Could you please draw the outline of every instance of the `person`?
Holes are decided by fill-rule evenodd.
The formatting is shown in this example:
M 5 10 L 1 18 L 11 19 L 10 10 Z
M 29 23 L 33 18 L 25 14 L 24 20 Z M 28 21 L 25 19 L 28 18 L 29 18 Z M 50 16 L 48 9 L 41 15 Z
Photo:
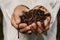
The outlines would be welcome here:
M 3 13 L 3 34 L 4 34 L 4 40 L 56 40 L 56 34 L 57 34 L 57 18 L 56 17 L 57 16 L 57 12 L 58 12 L 60 6 L 60 1 L 59 0 L 0 0 L 0 7 Z M 28 6 L 31 10 L 33 7 L 37 5 L 42 5 L 45 7 L 49 10 L 49 12 L 51 13 L 51 21 L 50 22 L 49 30 L 47 31 L 47 35 L 44 34 L 41 34 L 41 35 L 34 35 L 33 33 L 32 35 L 26 35 L 26 34 L 19 33 L 19 39 L 18 39 L 18 31 L 15 28 L 17 28 L 18 25 L 17 25 L 20 21 L 19 16 L 23 14 L 21 14 L 19 15 L 20 12 L 19 13 L 13 13 L 15 8 L 16 8 L 16 6 L 23 4 L 24 5 Z M 20 8 L 21 10 L 18 10 L 18 11 L 22 11 L 24 8 L 27 12 L 28 10 L 26 8 L 22 7 Z M 30 33 L 31 31 L 27 32 Z M 23 25 L 26 26 L 26 24 Z M 19 9 L 18 7 L 17 9 Z M 21 8 L 23 8 L 22 10 Z M 11 25 L 11 23 L 13 24 Z M 26 28 L 29 29 L 29 28 Z M 14 18 L 16 18 L 14 19 Z M 15 20 L 13 21 L 13 20 Z M 15 26 L 13 27 L 13 26 Z M 14 28 L 14 27 L 16 27 Z M 16 12 L 16 11 L 15 11 Z M 15 22 L 14 21 L 15 21 Z

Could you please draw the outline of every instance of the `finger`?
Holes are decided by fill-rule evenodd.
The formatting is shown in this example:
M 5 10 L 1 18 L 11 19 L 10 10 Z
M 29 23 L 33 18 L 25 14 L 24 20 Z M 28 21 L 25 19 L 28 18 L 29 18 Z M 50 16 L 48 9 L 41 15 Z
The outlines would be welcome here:
M 15 9 L 16 13 L 17 13 L 21 16 L 25 14 L 22 12 L 28 12 L 29 10 L 29 8 L 27 6 L 23 5 L 18 5 Z
M 23 14 L 21 10 L 20 6 L 17 6 L 14 10 L 14 14 L 13 12 L 14 18 L 17 24 L 20 23 L 21 19 L 20 21 L 20 16 L 24 15 Z
M 16 29 L 18 26 L 15 21 L 13 16 L 12 16 L 11 21 L 12 27 L 13 25 Z
M 20 30 L 21 29 L 27 27 L 27 24 L 26 23 L 22 23 L 20 24 L 19 25 Z
M 26 34 L 32 34 L 32 31 L 30 30 L 26 32 L 28 33 Z
M 30 11 L 28 10 L 30 9 L 26 6 L 24 5 L 20 5 L 16 7 L 17 9 L 22 10 L 26 12 Z
M 30 30 L 31 25 L 28 26 L 22 29 L 20 29 L 20 33 L 21 31 L 22 33 L 27 31 Z
M 33 8 L 34 9 L 39 9 L 40 5 L 38 5 Z
M 44 19 L 44 24 L 45 26 L 49 25 L 50 21 L 50 17 L 47 17 L 45 21 Z
M 20 17 L 20 16 L 17 12 L 15 13 L 14 14 L 14 19 L 16 22 L 16 24 L 19 24 L 21 20 Z
M 49 26 L 48 26 L 45 28 L 46 32 L 49 28 Z
M 44 25 L 47 26 L 48 24 L 48 20 L 46 20 L 48 19 L 44 20 Z
M 25 9 L 23 6 L 19 5 L 14 9 L 14 14 L 22 16 L 23 15 L 22 11 L 24 10 L 22 9 Z
M 38 31 L 37 29 L 39 35 L 40 34 L 43 32 L 38 26 Z
M 32 26 L 31 29 L 34 30 L 36 29 L 36 25 L 37 24 L 33 23 L 30 25 Z
M 38 33 L 40 33 L 41 34 L 44 30 L 41 24 L 42 23 L 38 21 L 37 23 L 38 27 Z
M 45 21 L 44 20 L 45 30 L 47 30 L 49 29 L 50 21 L 50 17 L 47 17 Z
M 37 23 L 38 27 L 42 30 L 44 30 L 41 24 L 42 24 L 42 23 L 38 21 Z

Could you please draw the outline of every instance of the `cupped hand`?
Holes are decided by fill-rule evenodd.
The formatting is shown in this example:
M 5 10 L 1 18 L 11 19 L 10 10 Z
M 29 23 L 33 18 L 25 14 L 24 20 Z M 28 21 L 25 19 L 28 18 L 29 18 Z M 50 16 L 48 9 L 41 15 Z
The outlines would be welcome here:
M 24 12 L 28 12 L 29 10 L 29 8 L 23 5 L 20 5 L 15 8 L 11 18 L 11 23 L 17 30 L 19 26 L 20 29 L 19 30 L 21 33 L 26 32 L 27 33 L 31 33 L 30 28 L 31 27 L 26 25 L 28 24 L 24 23 L 21 23 L 21 19 L 20 16 L 24 15 Z
M 37 9 L 38 10 L 39 9 L 45 12 L 44 13 L 43 15 L 47 15 L 46 16 L 46 19 L 44 21 L 40 20 L 41 21 L 36 21 L 38 22 L 34 24 L 36 24 L 36 30 L 37 34 L 41 34 L 42 33 L 47 32 L 47 31 L 49 28 L 51 17 L 50 13 L 49 12 L 45 7 L 41 6 L 37 5 L 39 6 L 36 6 L 32 9 Z M 42 19 L 43 19 L 43 18 L 42 17 Z M 33 28 L 34 30 L 34 27 Z M 45 17 L 45 16 L 44 16 L 44 17 Z

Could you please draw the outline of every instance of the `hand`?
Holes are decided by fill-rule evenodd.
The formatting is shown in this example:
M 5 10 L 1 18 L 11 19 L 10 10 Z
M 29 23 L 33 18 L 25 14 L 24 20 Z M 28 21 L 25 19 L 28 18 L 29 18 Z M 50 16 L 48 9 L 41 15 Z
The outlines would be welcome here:
M 37 29 L 36 29 L 38 34 L 44 33 L 43 32 L 46 32 L 49 29 L 50 21 L 51 20 L 51 15 L 46 16 L 46 19 L 42 23 L 41 20 L 40 21 L 37 21 L 37 24 L 36 24 L 37 26 L 36 26 Z M 44 11 L 45 14 L 50 14 L 49 11 L 44 7 L 43 6 L 39 6 L 39 5 L 34 7 L 33 9 L 39 9 L 41 10 Z M 44 25 L 43 25 L 44 22 Z M 44 27 L 43 27 L 44 26 Z
M 18 29 L 18 25 L 20 29 L 21 27 L 20 32 L 22 32 L 22 33 L 27 31 L 27 33 L 28 33 L 32 32 L 30 30 L 30 26 L 28 27 L 26 23 L 21 23 L 21 21 L 20 16 L 24 15 L 23 11 L 26 12 L 30 11 L 29 10 L 29 8 L 27 8 L 27 7 L 23 5 L 20 5 L 15 8 L 11 18 L 11 24 L 17 29 Z M 28 32 L 28 30 L 29 30 L 29 31 Z
M 38 34 L 40 34 L 47 31 L 49 29 L 50 21 L 50 17 L 47 17 L 45 21 L 44 22 L 44 29 L 41 22 L 39 20 L 37 23 L 38 27 L 37 32 L 38 30 Z
M 33 26 L 29 25 L 25 24 L 27 23 L 20 23 L 19 26 L 19 31 L 24 34 L 32 34 L 31 27 Z

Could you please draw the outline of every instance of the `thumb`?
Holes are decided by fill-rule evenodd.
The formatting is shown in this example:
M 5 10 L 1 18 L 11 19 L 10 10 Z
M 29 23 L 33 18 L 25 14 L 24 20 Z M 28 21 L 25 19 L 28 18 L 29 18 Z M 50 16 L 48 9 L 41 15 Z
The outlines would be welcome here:
M 21 10 L 15 9 L 14 13 L 13 13 L 16 24 L 19 24 L 21 20 L 20 17 L 21 16 L 24 14 L 20 11 Z
M 16 24 L 19 24 L 21 21 L 20 16 L 16 16 L 14 17 Z

